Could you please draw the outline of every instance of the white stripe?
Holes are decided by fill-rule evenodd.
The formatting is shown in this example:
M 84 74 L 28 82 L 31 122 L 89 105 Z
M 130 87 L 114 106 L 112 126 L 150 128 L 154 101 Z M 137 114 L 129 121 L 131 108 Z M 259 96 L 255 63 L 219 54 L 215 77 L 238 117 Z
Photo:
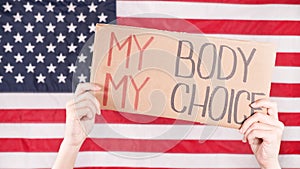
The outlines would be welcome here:
M 0 97 L 1 102 L 0 109 L 24 109 L 28 108 L 45 109 L 65 108 L 66 103 L 72 98 L 73 94 L 71 93 L 2 93 L 1 92 Z
M 296 98 L 289 98 L 275 97 L 271 97 L 271 100 L 277 103 L 278 108 L 279 112 L 297 113 L 299 113 L 300 111 L 300 100 L 299 96 L 298 98 L 294 97 Z
M 280 66 L 276 66 L 273 72 L 272 81 L 272 82 L 279 83 L 299 83 L 300 85 L 300 67 L 290 67 Z M 300 46 L 299 47 L 300 49 Z
M 276 52 L 300 52 L 300 36 L 287 36 L 271 35 L 273 36 L 265 35 L 246 35 L 226 34 L 207 34 L 207 36 L 212 37 L 216 37 L 232 39 L 246 40 L 250 41 L 267 42 L 273 43 L 275 44 L 277 49 Z
M 134 167 L 169 168 L 257 168 L 259 167 L 253 155 L 251 154 L 194 154 L 172 153 L 166 153 L 160 154 L 154 153 L 132 152 L 80 152 L 74 167 L 95 167 L 99 166 L 108 167 Z M 21 152 L 19 153 L 0 153 L 0 168 L 51 168 L 54 162 L 57 153 L 27 153 Z M 300 166 L 300 155 L 280 155 L 279 160 L 283 168 L 295 168 Z
M 102 138 L 131 139 L 141 139 L 162 140 L 166 139 L 171 140 L 241 140 L 242 136 L 236 129 L 225 128 L 223 127 L 200 125 L 160 125 L 152 124 L 148 125 L 132 124 L 96 124 L 92 132 L 89 136 L 93 138 Z M 63 138 L 64 134 L 64 124 L 45 124 L 21 123 L 23 124 L 15 123 L 0 123 L 0 138 Z M 296 127 L 286 126 L 283 136 L 283 140 L 288 141 L 300 140 L 300 127 Z
M 153 1 L 117 1 L 117 17 L 141 17 L 145 18 L 149 17 L 160 18 L 175 18 L 198 19 L 225 19 L 248 20 L 300 20 L 300 5 L 287 5 L 279 4 L 259 5 L 237 4 L 206 3 L 179 2 Z
M 0 101 L 1 99 L 0 109 L 64 109 L 65 107 L 66 102 L 72 98 L 73 94 L 69 93 L 57 93 L 55 94 L 49 93 L 31 94 L 23 93 L 4 93 L 0 94 Z M 297 113 L 300 112 L 300 98 L 298 97 L 294 98 L 278 97 L 271 97 L 271 100 L 272 99 L 278 103 L 278 106 L 279 112 L 293 112 Z

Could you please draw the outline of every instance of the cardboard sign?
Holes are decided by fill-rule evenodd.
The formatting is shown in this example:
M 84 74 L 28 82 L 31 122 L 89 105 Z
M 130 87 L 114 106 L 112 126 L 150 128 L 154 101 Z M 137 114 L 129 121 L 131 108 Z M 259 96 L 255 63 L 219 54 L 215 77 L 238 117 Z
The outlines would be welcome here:
M 272 70 L 275 60 L 275 49 L 272 44 L 217 38 L 211 38 L 198 34 L 183 33 L 123 26 L 97 24 L 94 45 L 94 51 L 91 70 L 91 82 L 96 83 L 103 87 L 102 91 L 96 95 L 103 109 L 177 119 L 235 128 L 239 128 L 243 121 L 255 111 L 249 105 L 255 100 L 269 96 Z

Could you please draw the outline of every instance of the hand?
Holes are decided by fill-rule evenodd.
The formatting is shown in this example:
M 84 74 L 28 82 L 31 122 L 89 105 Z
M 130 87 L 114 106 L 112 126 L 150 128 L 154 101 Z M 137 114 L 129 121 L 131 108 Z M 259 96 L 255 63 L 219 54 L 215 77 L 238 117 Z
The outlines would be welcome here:
M 83 84 L 79 84 L 75 92 L 75 96 L 72 100 L 67 103 L 66 110 L 66 126 L 64 139 L 60 146 L 58 154 L 52 169 L 73 169 L 77 155 L 82 144 L 93 127 L 95 119 L 95 113 L 100 114 L 100 105 L 96 98 L 92 94 L 91 92 L 96 91 L 101 89 L 96 85 L 88 83 Z
M 64 144 L 68 144 L 70 146 L 80 147 L 85 139 L 92 129 L 94 125 L 95 117 L 95 113 L 100 114 L 100 105 L 95 96 L 91 92 L 100 90 L 100 87 L 94 84 L 88 83 L 79 84 L 76 89 L 74 98 L 67 103 L 66 110 L 66 126 L 64 140 Z
M 261 168 L 266 169 L 280 169 L 278 158 L 281 140 L 282 135 L 284 127 L 284 124 L 278 120 L 278 112 L 276 103 L 270 101 L 266 99 L 262 99 L 254 102 L 250 107 L 257 108 L 267 108 L 267 114 L 259 113 L 255 113 L 251 116 L 245 121 L 240 129 L 240 133 L 244 134 L 243 143 L 248 141 L 255 156 Z

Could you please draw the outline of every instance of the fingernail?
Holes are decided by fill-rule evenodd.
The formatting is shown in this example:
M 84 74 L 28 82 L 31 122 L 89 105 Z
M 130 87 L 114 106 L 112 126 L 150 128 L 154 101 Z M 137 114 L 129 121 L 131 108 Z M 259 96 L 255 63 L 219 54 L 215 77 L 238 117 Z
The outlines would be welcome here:
M 101 90 L 101 87 L 97 85 L 95 85 L 95 90 Z
M 242 142 L 245 143 L 246 143 L 246 141 L 245 137 L 243 137 Z

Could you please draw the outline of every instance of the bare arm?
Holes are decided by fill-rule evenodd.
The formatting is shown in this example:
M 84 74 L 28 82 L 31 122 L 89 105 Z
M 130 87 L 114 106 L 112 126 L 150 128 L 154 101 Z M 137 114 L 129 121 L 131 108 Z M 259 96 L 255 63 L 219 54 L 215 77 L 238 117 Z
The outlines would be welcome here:
M 240 132 L 244 134 L 243 142 L 248 142 L 258 162 L 262 169 L 281 169 L 278 158 L 281 140 L 282 135 L 284 127 L 284 124 L 278 120 L 278 112 L 276 103 L 270 101 L 266 99 L 262 99 L 254 102 L 251 106 L 255 108 L 267 108 L 267 114 L 260 113 L 256 113 L 247 119 L 243 124 L 240 130 Z
M 73 168 L 79 151 L 81 146 L 93 127 L 95 119 L 95 113 L 100 114 L 100 107 L 99 103 L 96 98 L 92 95 L 91 91 L 101 90 L 98 86 L 88 83 L 83 84 L 79 84 L 75 92 L 75 96 L 72 100 L 67 103 L 66 110 L 66 124 L 64 140 L 61 144 L 57 157 L 52 169 L 71 169 Z

